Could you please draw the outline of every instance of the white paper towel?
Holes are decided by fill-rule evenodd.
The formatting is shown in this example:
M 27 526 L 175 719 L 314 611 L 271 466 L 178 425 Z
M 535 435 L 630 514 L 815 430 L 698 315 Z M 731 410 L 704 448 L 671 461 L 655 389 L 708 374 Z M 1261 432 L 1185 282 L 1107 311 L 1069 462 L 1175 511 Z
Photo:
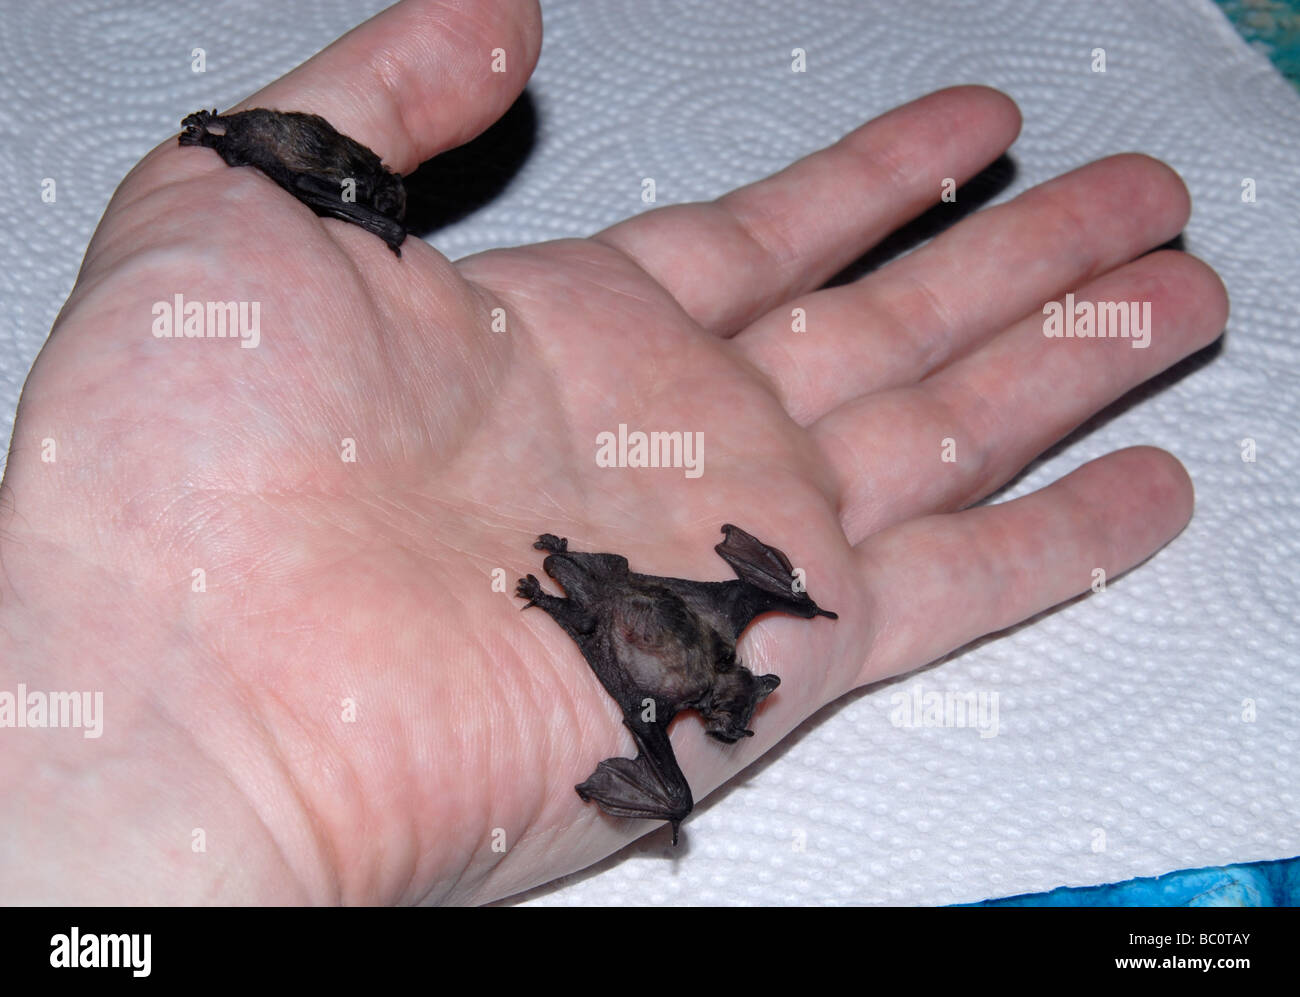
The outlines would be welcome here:
M 1300 854 L 1297 638 L 1297 302 L 1300 285 L 1300 101 L 1260 54 L 1249 50 L 1208 0 L 973 2 L 557 0 L 544 4 L 547 38 L 531 90 L 538 121 L 535 148 L 495 201 L 429 238 L 453 258 L 492 246 L 587 233 L 643 208 L 639 180 L 655 176 L 661 204 L 711 197 L 782 167 L 886 109 L 950 83 L 979 82 L 1001 87 L 1021 104 L 1026 127 L 1012 151 L 1019 173 L 998 200 L 1100 156 L 1136 148 L 1165 159 L 1185 177 L 1196 203 L 1185 244 L 1225 276 L 1234 306 L 1226 343 L 1115 407 L 1032 470 L 1002 497 L 1025 495 L 1109 450 L 1141 442 L 1165 446 L 1183 459 L 1197 483 L 1198 511 L 1187 533 L 1149 563 L 1094 595 L 914 675 L 852 696 L 815 716 L 774 752 L 697 808 L 675 853 L 659 834 L 586 872 L 527 895 L 526 903 L 946 903 Z M 7 439 L 20 385 L 71 284 L 86 243 L 114 187 L 134 161 L 199 106 L 227 107 L 384 6 L 371 0 L 321 0 L 308 4 L 71 1 L 54 6 L 6 3 L 0 40 L 0 169 L 11 179 L 0 259 L 0 428 Z M 894 726 L 895 694 L 997 693 L 997 737 L 970 727 Z M 808 72 L 790 73 L 791 49 L 807 50 Z M 193 47 L 207 50 L 207 73 L 189 72 Z M 56 203 L 39 199 L 44 177 L 57 179 Z M 1239 441 L 1256 440 L 1259 459 L 1243 463 Z M 1092 49 L 1106 49 L 1106 73 L 1091 72 Z M 1242 203 L 1242 180 L 1254 178 L 1259 201 Z

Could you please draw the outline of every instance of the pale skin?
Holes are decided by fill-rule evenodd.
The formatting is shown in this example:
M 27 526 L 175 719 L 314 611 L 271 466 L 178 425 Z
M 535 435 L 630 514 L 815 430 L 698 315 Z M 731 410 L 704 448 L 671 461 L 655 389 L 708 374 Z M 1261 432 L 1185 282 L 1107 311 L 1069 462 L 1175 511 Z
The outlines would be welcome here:
M 1175 172 L 1140 154 L 1102 159 L 962 221 L 926 247 L 851 285 L 818 291 L 826 279 L 939 197 L 942 178 L 969 179 L 1014 142 L 1021 120 L 1010 98 L 982 87 L 933 93 L 866 124 L 833 146 L 715 202 L 648 210 L 591 238 L 483 253 L 454 264 L 415 238 L 398 259 L 372 234 L 316 215 L 251 169 L 229 169 L 210 151 L 163 142 L 122 183 L 90 245 L 78 282 L 25 386 L 0 501 L 0 689 L 103 690 L 104 732 L 0 730 L 0 896 L 6 903 L 479 903 L 587 866 L 659 824 L 609 819 L 573 792 L 600 759 L 632 751 L 618 714 L 568 637 L 542 612 L 520 613 L 513 581 L 540 566 L 536 534 L 566 535 L 575 549 L 622 552 L 639 571 L 707 580 L 732 577 L 711 549 L 729 521 L 787 552 L 836 621 L 767 616 L 749 628 L 738 650 L 747 667 L 783 680 L 752 721 L 757 736 L 732 747 L 709 741 L 691 713 L 671 729 L 677 756 L 699 801 L 824 704 L 861 685 L 907 671 L 1086 591 L 1100 566 L 1112 581 L 1177 536 L 1192 515 L 1192 483 L 1174 456 L 1145 446 L 1108 454 L 1033 495 L 971 509 L 1042 451 L 1112 400 L 1220 335 L 1228 309 L 1223 284 L 1203 262 L 1156 248 L 1182 229 L 1191 206 Z M 539 13 L 527 2 L 410 2 L 384 12 L 243 104 L 317 112 L 403 172 L 486 129 L 522 91 L 542 43 Z M 1041 305 L 1070 291 L 1080 299 L 1152 301 L 1152 346 L 1043 338 Z M 262 344 L 154 339 L 150 304 L 179 292 L 192 299 L 261 301 Z M 595 436 L 618 425 L 704 433 L 705 474 L 596 467 Z M 507 50 L 508 73 L 489 72 L 491 49 Z M 791 333 L 791 308 L 807 309 L 808 332 Z M 956 440 L 957 462 L 939 460 L 944 438 Z M 495 307 L 505 309 L 506 331 L 489 328 Z

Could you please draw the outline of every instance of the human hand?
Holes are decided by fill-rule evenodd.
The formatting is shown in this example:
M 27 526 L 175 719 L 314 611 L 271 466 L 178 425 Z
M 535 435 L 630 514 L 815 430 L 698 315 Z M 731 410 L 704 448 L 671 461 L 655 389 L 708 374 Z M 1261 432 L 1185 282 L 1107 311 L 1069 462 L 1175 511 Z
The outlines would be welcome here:
M 1009 99 L 983 88 L 957 88 L 889 113 L 783 173 L 711 203 L 653 210 L 593 237 L 479 254 L 455 264 L 413 238 L 398 261 L 374 235 L 315 215 L 252 170 L 230 170 L 214 155 L 164 142 L 123 182 L 90 246 L 80 279 L 25 387 L 3 491 L 0 688 L 104 689 L 106 720 L 102 739 L 25 734 L 0 767 L 0 893 L 10 901 L 475 902 L 503 896 L 589 864 L 657 825 L 610 820 L 572 791 L 602 758 L 633 753 L 618 713 L 563 632 L 541 614 L 520 614 L 512 581 L 539 566 L 530 544 L 542 531 L 567 536 L 575 549 L 623 552 L 637 571 L 704 579 L 731 576 L 711 550 L 724 521 L 789 552 L 837 623 L 768 617 L 748 630 L 739 650 L 750 669 L 782 676 L 745 743 L 717 746 L 689 716 L 672 729 L 678 757 L 698 800 L 818 708 L 856 686 L 906 671 L 1086 590 L 1097 566 L 1113 577 L 1168 542 L 1191 515 L 1191 483 L 1171 456 L 1144 447 L 1111 455 L 1022 500 L 965 511 L 1096 410 L 1219 334 L 1227 305 L 1217 277 L 1183 253 L 1141 254 L 1176 235 L 1189 213 L 1185 188 L 1169 169 L 1138 155 L 1106 159 L 970 218 L 908 257 L 850 286 L 814 290 L 873 243 L 936 200 L 942 178 L 969 179 L 1013 141 L 1020 121 Z M 459 14 L 443 3 L 409 3 L 385 12 L 244 104 L 317 112 L 402 172 L 485 129 L 522 91 L 541 42 L 535 8 L 502 1 Z M 1073 290 L 1079 299 L 1152 301 L 1152 345 L 1044 338 L 1041 303 Z M 151 304 L 184 298 L 261 302 L 261 345 L 153 338 Z M 597 468 L 595 436 L 618 427 L 703 433 L 705 473 Z M 487 51 L 506 49 L 508 74 L 489 73 Z M 808 332 L 791 332 L 793 307 L 807 309 Z M 944 438 L 956 440 L 956 462 L 939 460 Z M 357 461 L 339 459 L 343 439 L 356 440 Z M 57 441 L 58 460 L 41 460 L 44 438 Z

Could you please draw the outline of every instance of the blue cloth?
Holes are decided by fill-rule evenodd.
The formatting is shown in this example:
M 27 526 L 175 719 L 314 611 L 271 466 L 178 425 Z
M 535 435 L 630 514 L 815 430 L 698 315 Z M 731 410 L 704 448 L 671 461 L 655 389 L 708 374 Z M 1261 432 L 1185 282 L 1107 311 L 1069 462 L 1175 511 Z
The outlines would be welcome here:
M 1296 906 L 1300 898 L 1300 857 L 1268 862 L 1174 872 L 1158 877 L 1085 888 L 1060 888 L 1046 893 L 1021 895 L 962 906 L 1074 906 L 1233 907 Z
M 1215 0 L 1216 4 L 1224 13 L 1237 31 L 1250 44 L 1263 50 L 1277 69 L 1295 86 L 1300 90 L 1300 0 Z

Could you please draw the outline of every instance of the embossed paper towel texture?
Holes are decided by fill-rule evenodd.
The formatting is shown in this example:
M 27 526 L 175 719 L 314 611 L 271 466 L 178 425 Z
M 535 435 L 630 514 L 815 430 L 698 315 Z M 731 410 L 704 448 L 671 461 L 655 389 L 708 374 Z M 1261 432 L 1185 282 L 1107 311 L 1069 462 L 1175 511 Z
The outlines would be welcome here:
M 586 233 L 641 209 L 641 178 L 655 178 L 660 204 L 711 197 L 781 167 L 888 108 L 944 85 L 976 81 L 1004 88 L 1024 109 L 1025 129 L 1011 152 L 1019 172 L 1000 200 L 1096 157 L 1137 148 L 1168 160 L 1187 180 L 1196 204 L 1185 245 L 1220 270 L 1233 298 L 1229 335 L 1217 356 L 1187 365 L 1074 437 L 1000 497 L 1027 494 L 1108 450 L 1143 442 L 1167 447 L 1185 461 L 1197 483 L 1198 512 L 1188 530 L 1156 558 L 1093 596 L 915 675 L 831 706 L 695 812 L 675 853 L 660 833 L 594 869 L 528 895 L 529 903 L 952 902 L 1300 853 L 1297 749 L 1300 684 L 1297 674 L 1297 289 L 1300 285 L 1300 101 L 1260 55 L 1248 49 L 1208 1 L 928 3 L 570 0 L 546 3 L 546 43 L 532 87 L 539 127 L 533 152 L 497 199 L 430 240 L 453 257 L 493 246 Z M 135 160 L 199 106 L 228 106 L 383 6 L 338 0 L 305 4 L 74 1 L 54 6 L 7 3 L 1 35 L 0 167 L 15 186 L 4 202 L 0 376 L 6 436 L 20 384 L 73 280 L 85 245 L 114 186 Z M 972 727 L 895 726 L 897 703 L 918 691 L 984 695 L 991 738 Z M 206 49 L 207 73 L 190 72 L 192 48 Z M 792 49 L 807 50 L 807 73 L 791 72 Z M 56 203 L 39 199 L 44 177 L 57 179 Z M 1240 441 L 1256 440 L 1258 460 L 1242 462 Z M 1256 181 L 1257 203 L 1240 198 L 1245 177 Z M 1093 72 L 1093 49 L 1106 50 L 1106 72 Z

